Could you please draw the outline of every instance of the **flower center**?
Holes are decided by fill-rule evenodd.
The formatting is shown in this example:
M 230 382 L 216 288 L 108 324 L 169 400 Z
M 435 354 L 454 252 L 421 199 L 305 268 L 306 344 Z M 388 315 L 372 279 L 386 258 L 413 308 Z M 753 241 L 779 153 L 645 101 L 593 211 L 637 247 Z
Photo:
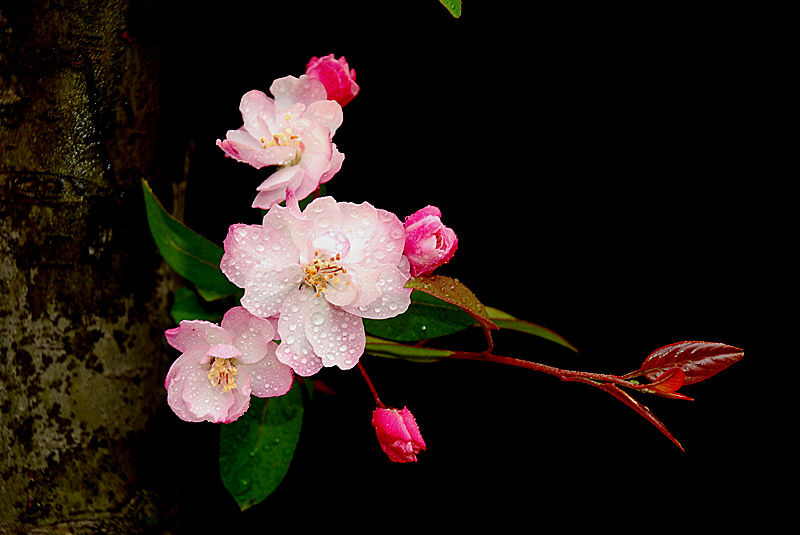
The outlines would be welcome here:
M 313 261 L 305 266 L 305 275 L 304 279 L 305 283 L 314 288 L 317 292 L 316 296 L 318 297 L 327 292 L 329 286 L 338 284 L 342 281 L 339 275 L 348 273 L 346 269 L 336 263 L 341 260 L 341 256 L 338 252 L 334 257 L 325 258 L 320 256 L 320 252 L 315 249 L 315 257 Z M 349 285 L 351 281 L 347 280 L 344 284 Z
M 271 147 L 289 147 L 295 149 L 295 156 L 291 159 L 284 162 L 284 165 L 294 165 L 298 163 L 301 157 L 304 147 L 303 143 L 298 136 L 294 134 L 291 126 L 289 126 L 277 133 L 273 134 L 271 138 L 261 137 L 260 141 L 264 149 Z M 284 116 L 287 122 L 291 120 L 291 114 L 287 113 Z
M 232 363 L 232 359 L 215 358 L 208 375 L 209 380 L 214 387 L 220 386 L 225 393 L 237 387 L 234 377 L 240 373 Z

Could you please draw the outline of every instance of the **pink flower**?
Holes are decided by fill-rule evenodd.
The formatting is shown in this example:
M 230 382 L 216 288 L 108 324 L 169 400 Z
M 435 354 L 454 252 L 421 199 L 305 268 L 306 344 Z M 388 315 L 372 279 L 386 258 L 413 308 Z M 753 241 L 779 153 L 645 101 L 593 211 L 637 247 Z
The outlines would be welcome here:
M 244 124 L 239 130 L 228 130 L 225 141 L 217 140 L 217 144 L 228 156 L 259 169 L 266 166 L 278 166 L 277 170 L 257 188 L 259 192 L 251 206 L 259 208 L 268 209 L 274 204 L 285 200 L 287 187 L 295 191 L 301 200 L 333 177 L 341 167 L 344 157 L 330 141 L 343 120 L 341 106 L 333 100 L 328 100 L 325 88 L 321 82 L 304 75 L 298 79 L 291 76 L 275 80 L 269 89 L 274 99 L 257 90 L 250 91 L 242 97 L 240 107 Z
M 354 69 L 350 69 L 344 57 L 335 60 L 333 53 L 320 58 L 312 57 L 306 69 L 306 74 L 310 77 L 318 80 L 323 83 L 327 92 L 327 98 L 336 101 L 343 107 L 357 95 L 360 89 L 355 81 L 356 73 Z
M 457 238 L 455 232 L 441 223 L 441 210 L 432 206 L 428 206 L 407 217 L 404 224 L 406 239 L 404 251 L 411 264 L 411 275 L 415 277 L 430 273 L 440 266 L 448 262 L 453 256 L 457 248 Z
M 414 417 L 405 406 L 401 411 L 391 408 L 376 408 L 373 413 L 372 424 L 376 430 L 376 434 L 382 449 L 393 462 L 417 462 L 416 456 L 421 450 L 425 450 L 426 446 Z
M 219 423 L 229 423 L 244 414 L 249 406 L 251 393 L 259 397 L 283 396 L 290 389 L 293 379 L 291 369 L 278 361 L 275 355 L 277 344 L 272 341 L 275 335 L 275 327 L 270 321 L 254 316 L 242 307 L 234 307 L 224 315 L 221 326 L 202 320 L 182 321 L 180 326 L 165 332 L 168 343 L 183 354 L 172 364 L 164 383 L 168 393 L 168 403 L 180 419 L 193 422 L 208 421 Z
M 278 327 L 281 343 L 277 351 L 277 358 L 302 376 L 311 376 L 325 366 L 337 366 L 343 370 L 356 365 L 365 348 L 365 332 L 361 318 L 385 319 L 402 313 L 409 307 L 411 290 L 403 287 L 410 277 L 408 263 L 403 255 L 404 233 L 402 225 L 394 214 L 367 204 L 338 203 L 331 197 L 316 198 L 301 213 L 293 196 L 287 207 L 275 206 L 265 216 L 261 225 L 232 225 L 225 240 L 221 269 L 234 284 L 245 289 L 241 303 L 253 314 L 264 317 L 279 315 Z

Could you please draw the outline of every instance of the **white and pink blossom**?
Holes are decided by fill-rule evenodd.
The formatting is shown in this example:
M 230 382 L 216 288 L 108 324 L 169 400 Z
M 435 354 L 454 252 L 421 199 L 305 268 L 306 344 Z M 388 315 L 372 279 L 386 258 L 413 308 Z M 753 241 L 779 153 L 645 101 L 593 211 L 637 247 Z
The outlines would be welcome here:
M 268 166 L 278 166 L 277 170 L 257 188 L 258 193 L 251 206 L 258 208 L 268 209 L 273 205 L 286 199 L 286 188 L 294 190 L 301 200 L 333 177 L 341 167 L 344 158 L 331 139 L 343 121 L 341 106 L 333 100 L 328 100 L 325 87 L 320 81 L 303 74 L 300 78 L 289 76 L 274 81 L 270 88 L 273 99 L 257 89 L 247 93 L 241 98 L 240 109 L 244 124 L 237 130 L 229 130 L 225 140 L 217 140 L 217 145 L 230 157 L 259 169 Z
M 276 354 L 278 359 L 303 376 L 313 375 L 325 365 L 348 369 L 356 365 L 364 350 L 366 341 L 362 318 L 384 319 L 403 313 L 409 307 L 411 290 L 403 287 L 410 277 L 408 260 L 403 256 L 405 237 L 403 225 L 395 215 L 366 203 L 356 204 L 335 201 L 331 196 L 315 199 L 301 212 L 292 196 L 285 207 L 275 206 L 265 216 L 261 225 L 232 225 L 225 240 L 221 269 L 232 282 L 245 290 L 241 302 L 251 313 L 262 317 L 279 316 L 278 331 L 281 342 Z
M 180 419 L 193 422 L 206 421 L 218 423 L 228 423 L 235 420 L 248 410 L 251 394 L 260 397 L 271 397 L 283 395 L 291 388 L 293 377 L 291 369 L 276 359 L 275 326 L 272 321 L 254 316 L 242 307 L 235 307 L 226 312 L 220 325 L 201 320 L 182 321 L 178 327 L 166 331 L 165 335 L 169 344 L 183 353 L 173 364 L 166 377 L 165 384 L 168 394 L 168 403 Z

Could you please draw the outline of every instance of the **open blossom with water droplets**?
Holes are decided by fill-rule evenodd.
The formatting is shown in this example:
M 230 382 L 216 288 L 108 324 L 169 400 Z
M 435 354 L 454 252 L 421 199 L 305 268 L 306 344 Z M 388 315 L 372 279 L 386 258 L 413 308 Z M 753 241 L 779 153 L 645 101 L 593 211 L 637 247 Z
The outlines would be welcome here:
M 411 273 L 413 277 L 430 273 L 440 266 L 448 262 L 453 256 L 457 248 L 458 242 L 455 232 L 441 223 L 441 211 L 433 206 L 428 206 L 419 210 L 407 218 L 404 224 L 406 234 L 405 253 L 411 264 Z
M 240 105 L 244 125 L 237 130 L 228 130 L 225 141 L 217 140 L 217 144 L 228 156 L 259 169 L 266 166 L 278 166 L 277 170 L 257 188 L 258 193 L 251 206 L 259 208 L 268 209 L 274 204 L 285 200 L 287 187 L 292 189 L 302 199 L 317 189 L 319 185 L 330 180 L 341 167 L 344 157 L 332 142 L 332 138 L 343 119 L 341 106 L 333 100 L 328 100 L 325 88 L 320 81 L 304 75 L 298 79 L 291 75 L 274 81 L 269 89 L 274 99 L 257 90 L 250 91 L 242 97 Z
M 385 319 L 403 313 L 409 307 L 411 290 L 403 287 L 410 277 L 408 262 L 403 255 L 404 228 L 395 215 L 367 204 L 338 203 L 331 197 L 316 198 L 301 213 L 293 196 L 287 207 L 275 206 L 265 216 L 261 225 L 232 225 L 225 240 L 221 269 L 232 282 L 245 290 L 241 303 L 253 314 L 264 317 L 279 316 L 278 331 L 281 341 L 277 354 L 278 359 L 303 376 L 310 376 L 326 365 L 347 369 L 356 365 L 365 348 L 365 332 L 361 318 Z
M 356 75 L 355 69 L 351 69 L 343 56 L 336 60 L 333 54 L 322 57 L 312 57 L 306 69 L 307 75 L 322 82 L 327 92 L 327 98 L 336 101 L 343 107 L 357 95 L 360 89 L 355 81 Z
M 406 406 L 402 410 L 390 408 L 376 408 L 373 413 L 372 424 L 376 430 L 376 434 L 382 449 L 393 462 L 416 462 L 419 451 L 427 449 L 414 417 Z
M 165 386 L 168 392 L 168 404 L 181 419 L 194 422 L 204 421 L 227 423 L 235 420 L 248 410 L 251 394 L 261 397 L 271 397 L 283 395 L 291 388 L 293 378 L 291 369 L 276 359 L 275 327 L 272 321 L 254 316 L 242 307 L 234 307 L 226 313 L 220 325 L 201 320 L 181 321 L 180 326 L 165 332 L 168 343 L 183 354 L 173 363 L 166 377 Z

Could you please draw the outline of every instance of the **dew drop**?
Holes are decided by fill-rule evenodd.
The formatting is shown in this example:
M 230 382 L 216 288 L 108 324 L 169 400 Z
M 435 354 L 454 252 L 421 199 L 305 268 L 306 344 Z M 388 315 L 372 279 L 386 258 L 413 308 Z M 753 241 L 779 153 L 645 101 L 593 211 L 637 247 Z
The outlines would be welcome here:
M 321 325 L 324 321 L 324 316 L 321 312 L 316 312 L 312 315 L 311 320 L 314 325 Z

